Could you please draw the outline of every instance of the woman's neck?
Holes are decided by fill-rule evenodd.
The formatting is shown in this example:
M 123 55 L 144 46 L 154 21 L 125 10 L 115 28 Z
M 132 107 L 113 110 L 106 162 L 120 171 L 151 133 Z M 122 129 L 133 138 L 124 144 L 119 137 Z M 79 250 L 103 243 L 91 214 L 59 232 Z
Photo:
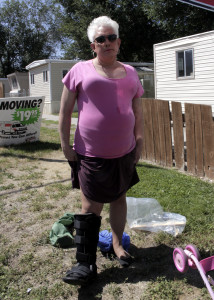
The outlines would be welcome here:
M 114 58 L 109 59 L 107 60 L 103 60 L 97 57 L 95 59 L 95 63 L 100 66 L 103 67 L 108 67 L 106 68 L 110 67 L 110 68 L 115 66 L 117 64 L 117 60 Z
M 101 61 L 96 57 L 93 61 L 94 66 L 98 74 L 99 74 L 104 77 L 108 78 L 112 78 L 119 79 L 126 77 L 126 70 L 124 66 L 121 63 L 114 59 L 115 60 L 110 61 L 106 62 L 108 61 L 103 62 Z

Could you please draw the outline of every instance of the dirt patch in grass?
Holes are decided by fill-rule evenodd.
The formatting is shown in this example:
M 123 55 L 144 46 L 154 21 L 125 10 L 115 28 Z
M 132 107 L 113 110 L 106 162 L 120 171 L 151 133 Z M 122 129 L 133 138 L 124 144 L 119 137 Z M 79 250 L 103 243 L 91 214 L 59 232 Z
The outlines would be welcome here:
M 157 243 L 157 234 L 135 232 L 126 226 L 125 230 L 131 237 L 130 253 L 135 257 L 135 262 L 127 269 L 121 268 L 117 261 L 108 259 L 98 250 L 97 254 L 98 276 L 97 280 L 87 287 L 70 286 L 62 282 L 61 278 L 75 261 L 75 248 L 67 249 L 61 249 L 51 246 L 49 239 L 49 233 L 54 222 L 66 212 L 77 213 L 80 209 L 80 190 L 72 190 L 70 179 L 70 170 L 69 166 L 60 150 L 47 153 L 38 158 L 34 158 L 31 154 L 11 156 L 9 150 L 7 156 L 3 147 L 0 151 L 5 154 L 1 156 L 0 199 L 1 219 L 0 234 L 0 265 L 1 269 L 0 280 L 0 299 L 58 299 L 80 299 L 84 300 L 97 299 L 135 299 L 143 300 L 156 299 L 195 299 L 210 299 L 203 295 L 203 284 L 198 274 L 192 270 L 184 275 L 178 273 L 175 269 L 172 259 L 173 248 Z M 109 223 L 108 205 L 105 205 L 102 214 L 102 230 L 106 229 L 110 230 Z

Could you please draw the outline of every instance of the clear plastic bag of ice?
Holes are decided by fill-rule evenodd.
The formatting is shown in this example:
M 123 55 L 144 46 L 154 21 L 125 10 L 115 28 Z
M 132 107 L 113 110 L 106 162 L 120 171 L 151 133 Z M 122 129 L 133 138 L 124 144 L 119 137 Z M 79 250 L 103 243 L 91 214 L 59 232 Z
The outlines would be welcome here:
M 127 221 L 130 228 L 135 230 L 139 230 L 153 232 L 158 232 L 162 231 L 175 236 L 182 233 L 185 227 L 186 223 L 186 217 L 176 213 L 164 212 L 161 206 L 157 200 L 152 198 L 142 198 L 126 197 L 127 205 Z

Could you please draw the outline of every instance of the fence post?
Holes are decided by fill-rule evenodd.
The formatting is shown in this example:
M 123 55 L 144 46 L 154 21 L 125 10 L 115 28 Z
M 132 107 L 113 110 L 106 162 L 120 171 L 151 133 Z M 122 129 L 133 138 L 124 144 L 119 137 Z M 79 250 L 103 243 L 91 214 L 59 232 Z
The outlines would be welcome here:
M 0 98 L 3 98 L 4 96 L 4 87 L 2 82 L 0 82 Z
M 201 105 L 202 127 L 203 125 L 203 140 L 204 158 L 204 162 L 205 176 L 206 176 L 211 179 L 214 179 L 214 124 L 212 116 L 212 111 L 211 106 L 203 105 Z
M 174 147 L 174 155 L 176 169 L 177 168 L 181 170 L 184 170 L 185 161 L 184 154 L 184 139 L 183 126 L 183 122 L 182 107 L 180 102 L 173 102 L 171 103 L 172 107 L 172 115 L 173 127 Z
M 143 111 L 144 129 L 144 149 L 145 153 L 143 154 L 143 158 L 148 160 L 153 161 L 154 159 L 154 145 L 153 140 L 154 142 L 153 135 L 153 130 L 152 117 L 151 104 L 151 100 L 149 99 L 143 99 L 142 106 L 143 104 Z
M 201 109 L 201 105 L 195 104 L 194 106 L 195 124 L 195 145 L 196 163 L 196 170 L 197 176 L 202 177 L 204 177 L 204 167 L 203 148 L 203 143 L 202 126 Z
M 186 103 L 185 104 L 185 110 L 186 130 L 186 138 L 187 158 L 187 172 L 195 175 L 196 173 L 196 162 L 195 149 L 196 145 L 195 138 L 195 125 L 194 108 L 194 104 Z
M 159 123 L 159 115 L 158 104 L 158 100 L 153 100 L 152 103 L 152 114 L 153 128 L 154 144 L 154 148 L 155 156 L 154 158 L 156 163 L 160 164 L 161 162 L 161 157 L 160 140 Z
M 171 123 L 169 106 L 169 102 L 167 101 L 161 100 L 157 100 L 158 106 L 158 117 L 159 125 L 160 139 L 161 159 L 163 165 L 170 167 L 172 167 L 173 164 L 172 159 L 172 148 L 171 127 Z

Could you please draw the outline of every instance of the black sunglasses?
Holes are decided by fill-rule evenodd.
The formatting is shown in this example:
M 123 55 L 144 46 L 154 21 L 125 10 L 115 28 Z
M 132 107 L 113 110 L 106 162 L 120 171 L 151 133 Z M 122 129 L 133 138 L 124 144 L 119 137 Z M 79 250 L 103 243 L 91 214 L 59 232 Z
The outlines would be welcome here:
M 106 36 L 103 35 L 96 38 L 95 38 L 94 42 L 95 41 L 100 44 L 104 43 L 106 40 L 106 38 L 111 42 L 115 41 L 117 39 L 117 35 L 115 34 L 111 34 Z

